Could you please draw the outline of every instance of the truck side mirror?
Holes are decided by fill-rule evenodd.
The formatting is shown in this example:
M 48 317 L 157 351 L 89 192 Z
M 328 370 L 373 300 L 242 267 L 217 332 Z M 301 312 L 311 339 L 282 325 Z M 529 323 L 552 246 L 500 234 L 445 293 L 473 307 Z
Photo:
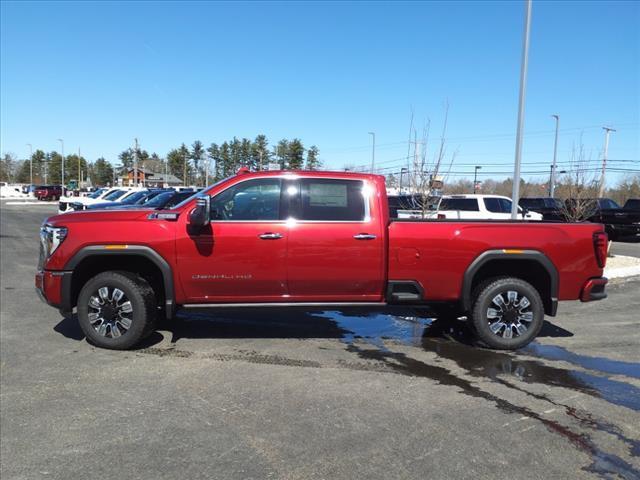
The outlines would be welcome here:
M 189 217 L 189 225 L 197 227 L 204 227 L 210 224 L 210 196 L 206 195 L 197 199 L 195 208 L 190 212 Z

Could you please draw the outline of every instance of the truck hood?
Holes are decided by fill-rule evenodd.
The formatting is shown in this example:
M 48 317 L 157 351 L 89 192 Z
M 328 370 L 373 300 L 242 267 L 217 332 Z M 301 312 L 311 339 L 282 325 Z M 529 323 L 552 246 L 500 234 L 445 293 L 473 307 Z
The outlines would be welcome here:
M 137 209 L 117 210 L 88 210 L 66 213 L 49 217 L 45 222 L 54 226 L 67 226 L 75 223 L 98 222 L 113 222 L 134 221 L 146 219 L 150 213 L 149 209 Z

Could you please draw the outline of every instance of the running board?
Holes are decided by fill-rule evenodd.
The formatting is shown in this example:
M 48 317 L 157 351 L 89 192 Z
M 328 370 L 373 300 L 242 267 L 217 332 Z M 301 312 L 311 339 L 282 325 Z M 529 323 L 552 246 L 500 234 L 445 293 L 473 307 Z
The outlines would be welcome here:
M 185 304 L 181 306 L 184 308 L 190 309 L 199 308 L 227 308 L 250 307 L 360 307 L 364 306 L 369 307 L 384 307 L 389 305 L 385 302 L 281 302 L 277 303 L 224 303 L 202 304 Z

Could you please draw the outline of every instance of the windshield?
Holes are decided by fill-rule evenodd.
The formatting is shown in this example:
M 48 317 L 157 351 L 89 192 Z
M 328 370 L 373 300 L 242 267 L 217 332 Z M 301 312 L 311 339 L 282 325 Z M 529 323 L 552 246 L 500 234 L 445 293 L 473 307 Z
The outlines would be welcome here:
M 104 197 L 104 200 L 112 201 L 117 199 L 121 197 L 121 196 L 125 194 L 125 190 L 115 190 Z
M 158 190 L 160 191 L 156 191 L 148 192 L 148 194 L 142 198 L 138 199 L 135 203 L 139 205 L 146 204 L 159 195 L 163 193 L 172 193 L 165 190 Z
M 99 189 L 89 195 L 88 194 L 88 198 L 92 198 L 93 199 L 98 198 L 101 194 L 105 192 L 106 188 L 102 188 L 100 189 Z
M 177 193 L 173 192 L 163 192 L 157 195 L 156 195 L 149 201 L 144 203 L 144 207 L 151 207 L 155 208 L 163 206 L 163 205 Z
M 149 194 L 149 192 L 147 191 L 139 191 L 141 192 L 136 192 L 128 196 L 127 198 L 123 199 L 121 203 L 126 204 L 133 204 L 135 203 Z
M 601 209 L 618 209 L 620 208 L 618 204 L 614 201 L 610 199 L 601 199 L 598 201 Z

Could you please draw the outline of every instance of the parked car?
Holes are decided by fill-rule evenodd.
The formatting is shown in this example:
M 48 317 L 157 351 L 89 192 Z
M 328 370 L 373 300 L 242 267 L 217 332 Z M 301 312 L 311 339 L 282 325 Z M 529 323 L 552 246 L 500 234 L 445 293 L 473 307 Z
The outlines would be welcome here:
M 109 206 L 103 208 L 109 210 L 116 209 L 170 209 L 184 200 L 194 195 L 194 191 L 187 191 L 187 190 L 178 192 L 173 190 L 171 191 L 155 192 L 151 195 L 135 204 L 122 205 L 117 203 Z
M 640 199 L 628 199 L 625 203 L 623 207 L 626 210 L 631 210 L 640 211 Z
M 107 190 L 100 195 L 94 198 L 93 194 L 85 197 L 64 197 L 59 203 L 59 213 L 84 209 L 88 205 L 99 203 L 103 203 L 107 201 L 116 201 L 126 194 L 135 190 L 139 190 L 139 188 L 129 187 L 115 187 Z
M 86 209 L 88 210 L 122 208 L 125 207 L 142 205 L 147 199 L 151 199 L 164 192 L 175 193 L 173 190 L 159 189 L 151 189 L 147 190 L 133 191 L 127 195 L 122 197 L 122 200 L 118 202 L 114 201 L 88 205 L 83 208 L 78 208 L 78 210 Z
M 538 213 L 542 215 L 542 219 L 548 221 L 566 221 L 566 217 L 564 214 L 564 204 L 561 199 L 545 197 L 526 197 L 520 199 L 518 203 L 520 207 L 529 211 Z
M 599 300 L 606 297 L 603 273 L 607 251 L 607 236 L 600 224 L 548 224 L 540 222 L 479 222 L 423 220 L 390 220 L 384 176 L 341 172 L 279 172 L 244 173 L 225 179 L 168 210 L 129 209 L 87 211 L 49 217 L 41 228 L 40 254 L 35 284 L 43 299 L 66 315 L 76 307 L 78 323 L 89 340 L 102 348 L 130 349 L 153 331 L 160 306 L 168 320 L 173 318 L 177 308 L 204 308 L 238 306 L 310 306 L 378 308 L 391 304 L 425 307 L 451 304 L 456 312 L 467 316 L 481 342 L 493 348 L 515 349 L 533 340 L 543 326 L 544 315 L 556 315 L 558 300 Z
M 579 216 L 578 220 L 585 220 L 591 222 L 603 224 L 608 235 L 611 240 L 616 240 L 626 237 L 640 238 L 640 211 L 621 208 L 614 200 L 607 198 L 593 198 L 595 199 L 580 200 L 570 199 L 566 200 L 567 210 L 575 217 Z
M 489 195 L 468 194 L 464 195 L 443 195 L 436 213 L 437 218 L 444 219 L 474 220 L 479 219 L 506 220 L 511 219 L 511 214 L 512 202 L 510 198 L 496 195 Z M 538 221 L 542 220 L 543 216 L 536 212 L 530 212 L 518 207 L 519 215 L 518 219 Z
M 61 198 L 64 194 L 63 187 L 59 185 L 42 185 L 35 188 L 34 195 L 38 200 L 49 201 L 55 201 Z

